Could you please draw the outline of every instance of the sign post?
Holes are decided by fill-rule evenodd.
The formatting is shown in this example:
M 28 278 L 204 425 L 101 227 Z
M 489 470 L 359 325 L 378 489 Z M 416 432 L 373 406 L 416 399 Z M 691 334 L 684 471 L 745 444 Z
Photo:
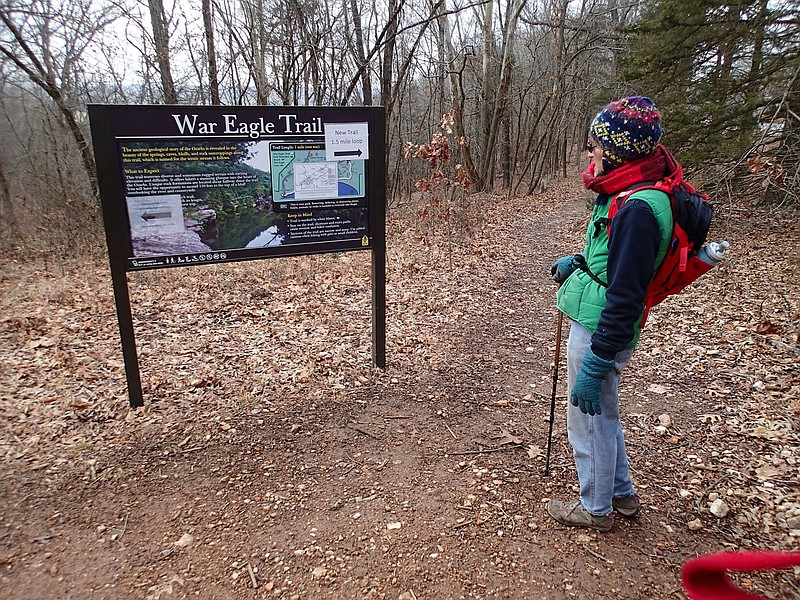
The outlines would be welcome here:
M 373 363 L 380 368 L 384 368 L 386 364 L 386 214 L 385 191 L 385 176 L 386 170 L 384 146 L 375 147 L 371 143 L 370 178 L 382 182 L 383 193 L 380 202 L 372 203 L 370 211 L 370 229 L 375 239 L 383 242 L 373 244 L 372 249 L 372 339 Z M 370 139 L 380 139 L 384 144 L 385 120 L 385 114 L 382 109 L 372 124 L 373 131 L 382 132 Z
M 131 271 L 354 250 L 372 250 L 373 363 L 385 367 L 385 110 L 381 107 L 261 107 L 89 105 L 89 113 L 122 347 L 131 407 L 144 405 L 126 274 Z

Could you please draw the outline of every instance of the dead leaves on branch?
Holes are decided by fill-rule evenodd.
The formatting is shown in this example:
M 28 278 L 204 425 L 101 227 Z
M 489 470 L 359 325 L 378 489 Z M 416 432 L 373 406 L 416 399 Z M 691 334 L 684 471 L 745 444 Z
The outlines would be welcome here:
M 422 144 L 415 144 L 411 142 L 405 142 L 403 149 L 404 158 L 424 161 L 428 169 L 428 174 L 416 180 L 415 184 L 417 189 L 422 192 L 432 192 L 437 201 L 441 195 L 451 197 L 454 191 L 459 191 L 469 197 L 473 183 L 469 169 L 463 164 L 459 163 L 451 164 L 454 153 L 453 146 L 462 147 L 469 145 L 463 136 L 451 140 L 453 133 L 452 127 L 454 120 L 452 113 L 445 113 L 442 118 L 439 131 L 434 133 L 430 141 Z

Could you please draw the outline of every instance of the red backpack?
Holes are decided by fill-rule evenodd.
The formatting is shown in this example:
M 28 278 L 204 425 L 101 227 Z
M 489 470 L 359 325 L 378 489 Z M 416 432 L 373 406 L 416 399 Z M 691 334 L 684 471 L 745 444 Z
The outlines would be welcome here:
M 653 183 L 645 183 L 620 193 L 611 200 L 608 213 L 608 223 L 609 231 L 614 217 L 633 193 L 649 189 L 661 191 L 667 194 L 670 199 L 674 225 L 671 240 L 665 256 L 647 289 L 644 311 L 640 325 L 643 328 L 650 309 L 664 300 L 667 296 L 679 293 L 688 285 L 711 269 L 713 265 L 707 263 L 696 255 L 706 241 L 714 209 L 708 201 L 708 196 L 695 190 L 682 176 L 680 167 L 670 178 Z

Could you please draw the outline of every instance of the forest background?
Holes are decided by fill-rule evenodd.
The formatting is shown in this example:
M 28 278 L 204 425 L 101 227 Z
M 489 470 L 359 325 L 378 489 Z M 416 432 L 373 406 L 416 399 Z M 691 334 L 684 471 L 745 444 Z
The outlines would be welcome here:
M 468 169 L 472 190 L 520 195 L 540 190 L 583 160 L 586 125 L 601 105 L 619 95 L 644 94 L 654 98 L 664 114 L 665 141 L 714 199 L 732 202 L 745 195 L 753 202 L 779 206 L 797 202 L 800 177 L 800 10 L 797 3 L 772 0 L 753 2 L 666 0 L 655 2 L 518 0 L 387 2 L 308 0 L 203 0 L 199 8 L 164 1 L 46 0 L 3 0 L 0 9 L 0 241 L 3 252 L 67 256 L 102 246 L 102 226 L 86 108 L 87 103 L 143 104 L 306 105 L 385 105 L 387 112 L 387 194 L 390 209 L 404 204 L 419 177 L 427 175 L 425 162 L 404 158 L 403 145 L 424 143 L 438 133 L 443 113 L 454 116 L 449 147 L 454 154 L 450 168 Z

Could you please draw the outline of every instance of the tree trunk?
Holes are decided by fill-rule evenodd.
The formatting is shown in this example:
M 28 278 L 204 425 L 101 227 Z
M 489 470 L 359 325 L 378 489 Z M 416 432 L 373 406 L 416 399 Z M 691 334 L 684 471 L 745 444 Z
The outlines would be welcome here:
M 397 20 L 397 0 L 389 0 L 388 13 L 389 11 L 391 21 L 387 23 L 381 70 L 381 87 L 380 96 L 382 105 L 387 105 L 391 96 L 392 88 L 392 77 L 396 43 L 396 36 L 398 28 Z M 389 120 L 389 115 L 387 115 L 387 123 Z
M 207 52 L 209 84 L 211 96 L 211 101 L 212 105 L 220 105 L 219 85 L 216 58 L 213 27 L 211 0 L 202 0 L 202 11 Z
M 527 0 L 516 0 L 509 5 L 503 32 L 503 41 L 499 77 L 492 89 L 493 100 L 490 106 L 483 107 L 482 120 L 484 116 L 489 119 L 485 131 L 486 136 L 484 142 L 481 155 L 485 167 L 477 177 L 477 189 L 482 190 L 491 188 L 494 176 L 496 161 L 497 142 L 499 135 L 501 121 L 507 111 L 508 101 L 508 93 L 512 80 L 514 49 L 516 38 L 516 30 L 519 16 Z M 489 105 L 489 101 L 483 104 Z M 482 126 L 482 136 L 484 131 Z
M 501 125 L 502 130 L 501 145 L 501 169 L 503 184 L 503 188 L 507 190 L 511 188 L 511 128 L 510 119 L 507 114 L 503 118 Z
M 449 34 L 449 27 L 445 27 L 447 34 L 448 61 L 450 68 L 450 90 L 452 95 L 451 102 L 456 135 L 460 138 L 468 139 L 464 120 L 465 108 L 465 95 L 463 85 L 463 75 L 467 62 L 467 54 L 462 55 L 458 69 L 455 68 L 456 58 Z M 470 144 L 463 146 L 459 146 L 457 151 L 474 179 L 476 175 L 476 168 Z
M 395 58 L 396 38 L 398 27 L 399 10 L 397 0 L 389 0 L 388 11 L 390 15 L 390 22 L 387 24 L 381 69 L 381 79 L 380 104 L 386 107 L 386 128 L 385 132 L 387 141 L 389 140 L 389 129 L 391 121 L 392 78 L 394 58 Z
M 451 92 L 448 88 L 449 78 L 449 73 L 451 66 L 449 47 L 447 35 L 448 24 L 447 22 L 446 3 L 442 2 L 436 18 L 436 45 L 439 58 L 443 63 L 443 68 L 439 69 L 438 88 L 438 113 L 452 112 L 449 101 L 452 96 Z
M 488 0 L 484 6 L 484 12 L 482 30 L 484 40 L 482 57 L 481 78 L 481 90 L 479 98 L 479 121 L 476 139 L 479 152 L 479 159 L 483 166 L 480 173 L 476 174 L 478 179 L 478 191 L 483 190 L 489 184 L 488 180 L 490 177 L 489 134 L 492 118 L 492 114 L 496 100 L 497 83 L 494 77 L 493 65 L 494 59 L 494 43 L 493 22 L 494 0 Z
M 350 0 L 350 7 L 353 21 L 357 59 L 362 78 L 362 86 L 363 102 L 367 107 L 372 105 L 371 75 L 368 62 L 366 58 L 363 31 L 360 12 L 356 0 Z
M 746 92 L 748 105 L 753 106 L 756 101 L 758 89 L 758 83 L 763 57 L 763 49 L 765 36 L 765 32 L 768 16 L 768 4 L 769 0 L 760 0 L 760 5 L 759 14 L 755 24 L 756 31 L 754 33 L 752 60 L 747 80 L 747 88 Z
M 164 102 L 167 104 L 177 104 L 178 100 L 171 72 L 171 62 L 169 44 L 169 37 L 167 20 L 165 14 L 162 0 L 148 0 L 157 62 L 161 78 Z
M 12 199 L 10 184 L 5 172 L 2 161 L 0 159 L 0 236 L 4 237 L 17 235 L 17 226 L 14 207 Z

